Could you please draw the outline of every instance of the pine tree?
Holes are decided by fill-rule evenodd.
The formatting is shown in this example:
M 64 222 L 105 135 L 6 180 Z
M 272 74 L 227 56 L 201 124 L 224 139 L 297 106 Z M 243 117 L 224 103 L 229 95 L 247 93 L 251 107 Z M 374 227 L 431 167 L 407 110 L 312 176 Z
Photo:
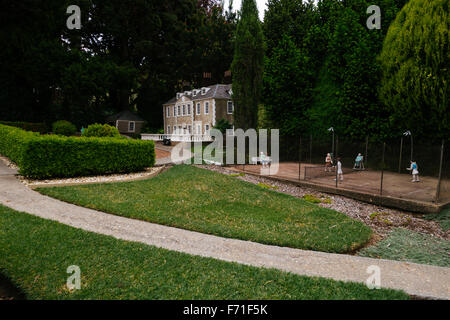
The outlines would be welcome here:
M 233 98 L 235 106 L 235 127 L 245 129 L 257 127 L 258 102 L 259 104 L 262 88 L 262 80 L 264 64 L 264 43 L 261 23 L 258 16 L 258 11 L 255 0 L 243 0 L 240 15 L 240 19 L 237 26 L 235 41 L 235 51 L 232 65 L 233 87 Z

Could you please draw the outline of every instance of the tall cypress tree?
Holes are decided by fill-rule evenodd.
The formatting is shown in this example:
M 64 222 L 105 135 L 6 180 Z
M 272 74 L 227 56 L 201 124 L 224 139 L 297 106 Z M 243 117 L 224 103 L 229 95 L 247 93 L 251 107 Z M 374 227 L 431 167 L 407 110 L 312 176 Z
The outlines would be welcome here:
M 258 16 L 258 11 L 255 0 L 243 0 L 240 15 L 240 19 L 238 23 L 235 40 L 235 51 L 232 65 L 233 87 L 233 98 L 235 106 L 235 127 L 245 129 L 256 128 L 257 124 L 258 102 L 259 104 L 262 88 L 262 80 L 264 64 L 264 43 L 261 23 Z

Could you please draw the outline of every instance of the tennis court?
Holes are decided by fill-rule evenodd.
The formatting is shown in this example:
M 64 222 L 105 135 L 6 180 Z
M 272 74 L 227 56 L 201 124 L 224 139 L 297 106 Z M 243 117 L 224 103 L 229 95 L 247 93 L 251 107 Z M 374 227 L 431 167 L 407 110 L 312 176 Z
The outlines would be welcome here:
M 339 181 L 336 185 L 336 173 L 334 168 L 325 168 L 325 165 L 316 164 L 289 162 L 284 162 L 279 164 L 278 173 L 273 166 L 268 172 L 273 177 L 277 177 L 297 181 L 305 181 L 320 185 L 351 190 L 358 192 L 371 193 L 375 195 L 391 196 L 396 198 L 407 199 L 431 203 L 435 202 L 438 182 L 438 177 L 421 176 L 418 183 L 411 182 L 412 178 L 411 174 L 402 174 L 385 171 L 385 172 L 374 170 L 354 170 L 351 168 L 343 168 L 343 181 Z M 236 170 L 257 174 L 261 174 L 261 165 L 237 165 L 232 167 Z M 446 180 L 442 180 L 439 203 L 445 203 L 450 201 L 450 191 L 446 188 L 442 188 L 442 186 L 450 185 L 450 181 Z

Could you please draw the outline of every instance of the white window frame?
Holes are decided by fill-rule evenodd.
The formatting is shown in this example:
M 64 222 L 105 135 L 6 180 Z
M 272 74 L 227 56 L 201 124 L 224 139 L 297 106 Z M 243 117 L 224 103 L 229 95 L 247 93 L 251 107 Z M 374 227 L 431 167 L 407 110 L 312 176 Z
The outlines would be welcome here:
M 202 133 L 201 127 L 202 128 L 201 124 L 197 124 L 196 134 L 199 135 L 203 134 Z
M 136 127 L 135 128 L 135 124 L 136 126 L 135 121 L 129 121 L 128 124 L 128 132 L 133 132 L 134 134 Z M 133 124 L 133 130 L 130 130 L 131 124 Z
M 191 135 L 192 133 L 192 126 L 190 125 L 188 125 L 188 134 Z
M 227 104 L 227 114 L 233 114 L 234 110 L 234 105 L 232 101 L 228 101 Z M 229 106 L 231 103 L 231 113 L 229 110 Z
M 186 114 L 186 105 L 184 105 L 182 106 L 183 116 L 187 115 Z
M 181 107 L 179 104 L 177 108 L 178 112 L 178 116 L 181 116 Z
M 205 102 L 204 106 L 204 110 L 205 110 L 204 114 L 207 115 L 209 114 L 209 102 Z
M 170 116 L 170 107 L 167 107 L 166 113 L 166 117 L 169 118 Z
M 209 124 L 205 124 L 205 135 L 208 134 L 209 134 L 210 129 L 210 125 Z
M 175 126 L 173 126 L 173 134 L 176 134 L 177 132 L 177 127 Z
M 187 114 L 190 115 L 191 115 L 191 104 L 188 104 L 187 107 Z
M 197 103 L 197 107 L 196 112 L 197 115 L 201 115 L 201 103 Z

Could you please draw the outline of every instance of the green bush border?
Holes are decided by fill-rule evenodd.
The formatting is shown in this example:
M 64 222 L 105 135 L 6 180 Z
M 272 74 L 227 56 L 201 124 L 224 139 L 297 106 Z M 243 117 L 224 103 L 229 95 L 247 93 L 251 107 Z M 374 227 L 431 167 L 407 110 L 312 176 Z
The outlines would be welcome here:
M 4 125 L 0 125 L 0 153 L 8 157 L 20 167 L 19 173 L 27 177 L 37 179 L 83 176 L 101 174 L 135 172 L 154 165 L 155 161 L 154 141 L 147 141 L 111 138 L 102 138 L 66 137 L 50 135 L 43 135 Z

